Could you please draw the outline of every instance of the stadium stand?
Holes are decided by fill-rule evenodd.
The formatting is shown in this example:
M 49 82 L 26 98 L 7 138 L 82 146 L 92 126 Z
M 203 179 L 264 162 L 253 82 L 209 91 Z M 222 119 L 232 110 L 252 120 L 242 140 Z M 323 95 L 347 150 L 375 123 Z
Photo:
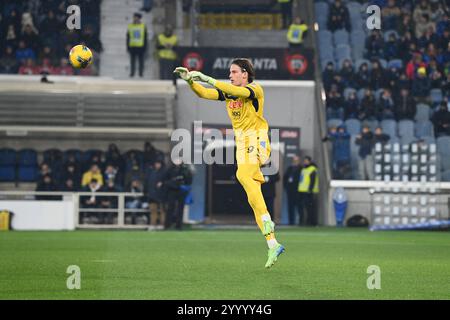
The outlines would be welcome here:
M 41 0 L 31 1 L 14 1 L 6 0 L 0 2 L 0 44 L 1 52 L 0 73 L 9 74 L 42 74 L 71 75 L 75 73 L 81 75 L 98 75 L 98 56 L 102 51 L 102 44 L 99 38 L 100 32 L 100 7 L 102 1 L 78 0 L 70 1 L 70 5 L 79 5 L 83 15 L 81 30 L 68 30 L 65 26 L 68 17 L 66 1 L 45 1 Z M 86 69 L 75 70 L 69 67 L 67 57 L 71 48 L 78 44 L 85 44 L 94 52 L 94 64 Z
M 448 18 L 449 7 L 443 2 L 413 1 L 376 1 L 382 10 L 382 30 L 369 30 L 364 23 L 368 15 L 365 10 L 370 3 L 366 1 L 325 1 L 315 0 L 316 21 L 319 25 L 318 38 L 319 56 L 326 95 L 328 125 L 339 125 L 339 121 L 347 123 L 347 129 L 351 136 L 352 149 L 358 129 L 367 124 L 373 130 L 379 124 L 385 133 L 390 136 L 389 145 L 398 143 L 402 145 L 400 156 L 406 155 L 413 156 L 412 149 L 415 143 L 424 144 L 429 148 L 437 143 L 437 163 L 441 164 L 439 172 L 426 178 L 448 180 L 448 160 L 450 112 L 448 105 L 449 93 L 446 89 L 449 85 L 450 48 L 449 44 L 450 24 Z M 374 170 L 377 181 L 381 179 L 389 172 L 389 178 L 399 179 L 397 164 L 393 165 L 374 160 Z M 356 151 L 352 151 L 353 179 L 359 179 L 355 169 L 360 159 Z M 384 158 L 383 147 L 374 147 L 374 158 Z M 356 92 L 356 101 L 348 101 L 352 92 Z M 336 24 L 336 12 L 340 12 L 342 17 Z M 415 173 L 408 178 L 420 179 Z M 416 168 L 413 164 L 409 172 Z M 427 12 L 434 12 L 430 16 Z

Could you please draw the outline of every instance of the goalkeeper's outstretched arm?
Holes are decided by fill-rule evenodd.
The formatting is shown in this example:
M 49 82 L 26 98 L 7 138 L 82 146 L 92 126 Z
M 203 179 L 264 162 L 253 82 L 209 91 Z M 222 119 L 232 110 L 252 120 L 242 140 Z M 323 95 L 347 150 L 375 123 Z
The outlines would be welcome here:
M 236 86 L 231 84 L 216 80 L 215 84 L 214 85 L 216 88 L 229 95 L 239 97 L 248 98 L 253 94 L 254 96 L 254 94 L 249 88 L 245 87 Z
M 198 97 L 207 99 L 212 100 L 225 100 L 223 93 L 216 89 L 212 89 L 206 88 L 199 84 L 193 81 L 192 72 L 189 72 L 188 68 L 182 67 L 179 67 L 175 68 L 174 73 L 178 74 L 182 79 L 186 81 L 194 92 Z
M 220 96 L 218 90 L 214 89 L 206 88 L 200 84 L 192 81 L 190 84 L 189 82 L 189 84 L 191 88 L 198 97 L 211 100 L 219 100 Z
M 233 96 L 245 98 L 255 97 L 255 93 L 250 87 L 245 87 L 237 86 L 220 81 L 217 80 L 202 73 L 197 71 L 194 71 L 189 74 L 193 80 L 197 80 L 208 83 L 218 89 L 218 93 L 219 92 Z

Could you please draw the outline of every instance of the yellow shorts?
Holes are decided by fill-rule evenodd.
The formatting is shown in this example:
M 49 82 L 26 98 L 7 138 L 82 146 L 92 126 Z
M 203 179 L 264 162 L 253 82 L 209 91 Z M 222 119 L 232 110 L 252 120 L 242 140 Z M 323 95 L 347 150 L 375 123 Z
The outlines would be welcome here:
M 255 131 L 257 132 L 244 136 L 236 137 L 236 154 L 237 164 L 257 164 L 260 166 L 264 165 L 269 159 L 271 150 L 270 146 L 270 142 L 266 131 Z

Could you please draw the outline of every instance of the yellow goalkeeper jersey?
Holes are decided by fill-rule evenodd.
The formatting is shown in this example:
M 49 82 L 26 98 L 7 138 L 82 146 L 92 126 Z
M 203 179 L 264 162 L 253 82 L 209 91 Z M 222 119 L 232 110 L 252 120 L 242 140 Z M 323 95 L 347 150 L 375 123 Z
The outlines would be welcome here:
M 216 89 L 219 96 L 217 100 L 226 101 L 227 112 L 232 123 L 233 129 L 236 131 L 240 131 L 244 134 L 249 131 L 268 130 L 268 124 L 263 115 L 264 107 L 264 93 L 262 87 L 258 84 L 253 82 L 244 87 L 250 92 L 250 97 L 239 97 L 228 94 L 219 89 Z

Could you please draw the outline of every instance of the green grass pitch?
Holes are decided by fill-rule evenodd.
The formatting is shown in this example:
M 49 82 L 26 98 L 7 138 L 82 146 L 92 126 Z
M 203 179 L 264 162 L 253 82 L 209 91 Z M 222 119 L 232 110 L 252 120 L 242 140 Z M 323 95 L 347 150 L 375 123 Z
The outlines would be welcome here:
M 286 251 L 271 270 L 264 269 L 267 251 L 264 239 L 256 230 L 191 230 L 179 232 L 113 231 L 39 232 L 0 232 L 0 299 L 450 299 L 450 232 L 412 231 L 397 231 L 371 232 L 365 229 L 304 228 L 296 229 L 280 229 L 277 234 L 278 240 L 285 245 Z M 78 265 L 81 270 L 81 290 L 67 290 L 66 281 L 69 276 L 66 272 L 68 265 Z M 368 290 L 366 283 L 369 276 L 367 267 L 375 264 L 381 268 L 381 289 Z

